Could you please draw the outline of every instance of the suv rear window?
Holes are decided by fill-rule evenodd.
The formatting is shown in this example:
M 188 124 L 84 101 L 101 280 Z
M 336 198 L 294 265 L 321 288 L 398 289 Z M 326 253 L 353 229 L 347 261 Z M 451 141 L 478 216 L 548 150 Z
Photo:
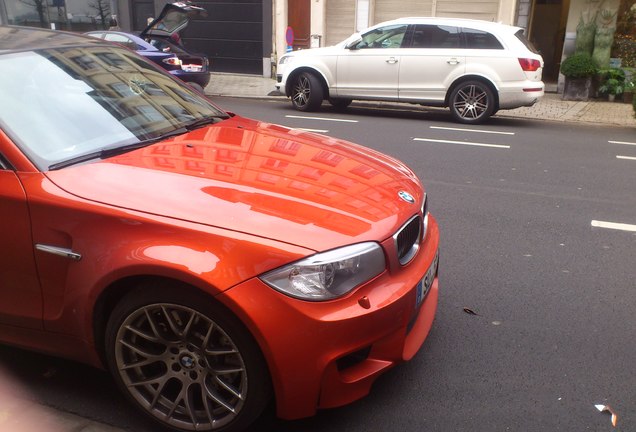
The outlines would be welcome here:
M 521 29 L 515 33 L 515 35 L 524 45 L 527 49 L 536 54 L 539 54 L 539 52 L 529 40 L 525 37 L 523 29 Z
M 465 38 L 466 47 L 470 49 L 503 49 L 503 47 L 499 41 L 495 36 L 490 33 L 484 31 L 468 28 L 462 28 L 462 33 L 464 34 Z

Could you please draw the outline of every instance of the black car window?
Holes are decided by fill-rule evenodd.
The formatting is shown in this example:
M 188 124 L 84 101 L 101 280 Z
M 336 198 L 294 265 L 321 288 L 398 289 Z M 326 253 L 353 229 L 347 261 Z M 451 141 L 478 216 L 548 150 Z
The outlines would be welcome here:
M 460 32 L 459 28 L 451 26 L 431 25 L 416 25 L 413 30 L 412 39 L 410 47 L 415 48 L 445 48 L 449 49 L 456 48 L 460 48 Z
M 467 28 L 463 28 L 462 32 L 464 36 L 466 44 L 466 48 L 473 49 L 504 49 L 504 48 L 497 38 L 492 34 L 485 31 L 475 29 Z
M 401 48 L 408 26 L 406 25 L 392 25 L 386 27 L 378 28 L 370 31 L 362 35 L 362 41 L 356 45 L 356 49 L 375 48 Z

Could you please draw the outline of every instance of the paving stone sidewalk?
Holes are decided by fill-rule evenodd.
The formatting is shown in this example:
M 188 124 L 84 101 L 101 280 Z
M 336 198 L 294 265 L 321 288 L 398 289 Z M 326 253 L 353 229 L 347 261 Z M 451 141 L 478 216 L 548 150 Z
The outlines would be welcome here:
M 581 122 L 585 123 L 636 127 L 636 121 L 631 104 L 619 102 L 611 102 L 596 100 L 581 102 L 562 100 L 561 95 L 554 93 L 548 93 L 532 107 L 525 107 L 512 110 L 504 110 L 497 112 L 498 117 L 526 118 L 565 122 Z M 253 75 L 213 73 L 210 83 L 205 89 L 205 93 L 212 97 L 216 96 L 262 98 L 285 98 L 276 91 L 274 79 Z

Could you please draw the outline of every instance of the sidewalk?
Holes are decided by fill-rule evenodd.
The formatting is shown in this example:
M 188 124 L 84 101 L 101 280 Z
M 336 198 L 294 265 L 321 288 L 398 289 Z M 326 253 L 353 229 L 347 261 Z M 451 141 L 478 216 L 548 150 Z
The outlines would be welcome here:
M 596 100 L 583 102 L 569 101 L 562 100 L 560 94 L 552 93 L 546 93 L 544 97 L 533 106 L 499 111 L 495 116 L 500 117 L 526 118 L 565 122 L 580 122 L 584 123 L 623 126 L 636 126 L 632 105 L 628 103 L 600 101 Z M 274 79 L 264 78 L 260 76 L 219 73 L 213 73 L 210 83 L 205 89 L 205 93 L 210 96 L 244 97 L 251 98 L 285 98 L 276 91 Z M 406 107 L 411 105 L 401 104 Z

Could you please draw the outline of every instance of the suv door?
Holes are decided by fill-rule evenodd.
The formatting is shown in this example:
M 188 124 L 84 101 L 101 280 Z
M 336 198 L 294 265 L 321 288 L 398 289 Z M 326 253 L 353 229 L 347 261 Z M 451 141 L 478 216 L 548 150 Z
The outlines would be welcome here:
M 465 70 L 466 51 L 463 47 L 461 35 L 461 29 L 457 27 L 432 24 L 419 24 L 411 26 L 408 42 L 402 50 L 401 63 L 399 74 L 399 101 L 425 101 L 429 102 L 436 101 L 443 103 L 450 84 L 458 77 L 464 74 Z
M 362 34 L 362 40 L 352 47 L 343 49 L 343 53 L 337 57 L 335 91 L 338 97 L 381 99 L 398 99 L 398 81 L 402 48 L 408 27 L 406 24 L 398 24 L 374 29 Z

